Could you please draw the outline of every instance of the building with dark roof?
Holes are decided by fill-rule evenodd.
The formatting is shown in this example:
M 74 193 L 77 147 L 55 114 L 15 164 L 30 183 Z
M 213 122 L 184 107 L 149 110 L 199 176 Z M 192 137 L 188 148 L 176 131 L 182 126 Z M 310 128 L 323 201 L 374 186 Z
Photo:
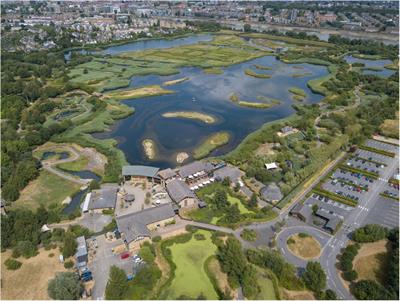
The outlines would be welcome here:
M 305 222 L 309 221 L 312 215 L 312 209 L 308 206 L 303 205 L 303 204 L 298 203 L 291 209 L 290 214 L 290 215 L 294 216 Z
M 326 225 L 325 223 L 324 228 L 332 233 L 336 231 L 337 228 L 340 224 L 342 220 L 338 217 L 332 214 L 327 211 L 320 209 L 319 208 L 316 212 L 316 216 L 317 216 L 321 218 L 326 221 Z
M 100 189 L 91 191 L 90 199 L 88 208 L 90 211 L 94 211 L 106 209 L 114 209 L 116 205 L 117 196 L 118 188 L 116 187 L 103 187 Z
M 77 245 L 77 250 L 75 255 L 77 262 L 77 266 L 79 267 L 83 267 L 87 265 L 88 259 L 88 253 L 87 248 L 86 241 L 84 236 L 81 236 L 76 239 Z
M 269 184 L 260 189 L 260 194 L 261 198 L 268 202 L 274 204 L 278 202 L 283 198 L 283 194 L 282 194 L 280 189 L 279 186 L 275 185 L 277 184 L 273 182 Z
M 185 182 L 184 182 L 180 180 L 177 179 L 170 181 L 166 186 L 167 191 L 171 199 L 182 208 L 195 208 L 197 205 L 198 200 L 195 194 L 194 193 Z
M 223 167 L 218 169 L 214 171 L 214 178 L 217 180 L 223 180 L 224 178 L 228 178 L 230 179 L 232 183 L 236 183 L 240 180 L 241 176 L 241 172 L 239 168 L 231 166 L 225 166 Z
M 176 171 L 172 170 L 171 168 L 167 168 L 167 169 L 162 170 L 158 172 L 158 176 L 161 180 L 162 184 L 165 186 L 167 182 L 171 181 L 172 180 L 177 177 L 177 175 Z
M 179 176 L 183 179 L 186 179 L 187 177 L 195 175 L 197 173 L 203 173 L 207 174 L 213 171 L 214 167 L 211 163 L 207 162 L 198 161 L 194 161 L 194 162 L 188 164 L 180 167 L 177 172 Z
M 150 208 L 137 212 L 121 216 L 116 217 L 117 226 L 123 240 L 128 244 L 143 239 L 147 237 L 151 237 L 151 231 L 155 230 L 160 227 L 164 226 L 169 222 L 173 221 L 175 214 L 172 204 L 168 203 L 169 204 L 164 204 L 157 207 Z
M 158 174 L 159 168 L 154 167 L 150 166 L 136 165 L 130 165 L 128 166 L 123 166 L 122 169 L 122 175 L 124 179 L 124 181 L 128 181 L 132 179 L 141 179 L 146 178 L 153 181 L 154 179 L 158 179 L 157 172 Z

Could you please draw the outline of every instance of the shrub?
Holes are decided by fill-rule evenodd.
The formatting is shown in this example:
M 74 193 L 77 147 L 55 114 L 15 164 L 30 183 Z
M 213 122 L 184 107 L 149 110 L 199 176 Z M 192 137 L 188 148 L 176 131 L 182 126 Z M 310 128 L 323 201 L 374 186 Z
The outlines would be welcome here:
M 287 244 L 294 244 L 295 242 L 296 241 L 292 238 L 290 238 L 287 240 Z
M 357 279 L 358 275 L 358 273 L 354 270 L 349 270 L 351 271 L 347 271 L 343 273 L 343 278 L 348 281 L 353 281 Z
M 206 240 L 206 239 L 204 235 L 200 233 L 196 233 L 195 235 L 194 233 L 194 238 L 197 240 Z
M 301 239 L 302 238 L 310 237 L 310 235 L 306 233 L 301 232 L 303 233 L 299 233 L 298 235 Z
M 52 258 L 52 256 L 53 258 L 55 254 L 53 253 L 49 253 L 48 257 Z
M 152 241 L 155 242 L 160 242 L 162 238 L 160 237 L 162 236 L 156 236 L 152 238 Z
M 30 241 L 20 241 L 14 249 L 13 251 L 13 255 L 11 255 L 15 258 L 19 257 L 20 256 L 15 257 L 14 255 L 20 254 L 21 255 L 26 258 L 28 258 L 36 256 L 38 254 L 37 249 L 37 247 Z
M 75 265 L 74 264 L 71 260 L 69 260 L 64 263 L 64 267 L 67 269 L 71 268 Z
M 22 265 L 22 263 L 21 262 L 11 258 L 8 258 L 5 262 L 5 266 L 6 266 L 8 270 L 15 270 L 19 269 Z
M 197 231 L 197 227 L 190 225 L 186 225 L 185 227 L 186 231 L 191 232 L 193 233 Z
M 257 234 L 255 230 L 249 229 L 245 229 L 241 232 L 240 236 L 245 240 L 249 241 L 253 241 L 257 240 Z

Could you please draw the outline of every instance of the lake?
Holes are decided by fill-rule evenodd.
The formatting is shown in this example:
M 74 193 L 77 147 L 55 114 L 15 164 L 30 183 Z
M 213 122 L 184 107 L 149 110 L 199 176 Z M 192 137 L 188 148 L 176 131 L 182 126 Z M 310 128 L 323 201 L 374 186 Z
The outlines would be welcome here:
M 83 54 L 92 54 L 113 55 L 120 54 L 126 52 L 142 51 L 149 49 L 159 49 L 175 47 L 185 45 L 195 44 L 199 42 L 206 41 L 211 41 L 213 37 L 211 34 L 198 34 L 186 37 L 171 39 L 145 39 L 114 46 L 111 46 L 99 51 L 94 51 L 82 49 L 80 50 L 72 50 L 79 52 Z M 70 60 L 72 51 L 68 51 L 64 53 L 64 58 L 66 61 Z
M 169 76 L 159 76 L 154 75 L 133 77 L 129 86 L 136 87 L 158 84 L 167 81 L 189 76 L 190 80 L 168 87 L 176 92 L 174 94 L 123 101 L 127 105 L 135 108 L 134 114 L 116 123 L 109 132 L 94 134 L 95 138 L 115 138 L 118 142 L 118 147 L 124 152 L 130 164 L 143 164 L 157 166 L 164 168 L 177 166 L 176 155 L 180 152 L 186 152 L 192 154 L 193 150 L 212 134 L 221 131 L 228 131 L 231 135 L 229 143 L 215 150 L 211 155 L 219 155 L 224 154 L 235 148 L 247 135 L 259 128 L 265 123 L 286 117 L 294 113 L 292 106 L 295 102 L 288 91 L 289 87 L 299 87 L 308 93 L 304 103 L 318 103 L 323 97 L 312 92 L 306 85 L 309 80 L 329 74 L 326 67 L 308 64 L 286 64 L 278 60 L 273 56 L 266 56 L 235 65 L 223 69 L 224 73 L 220 75 L 206 74 L 199 68 L 182 68 L 180 74 Z M 268 109 L 258 109 L 242 107 L 232 102 L 229 98 L 233 92 L 245 101 L 259 102 L 256 97 L 261 96 L 281 100 L 281 105 Z M 162 117 L 163 113 L 173 111 L 194 111 L 214 115 L 219 120 L 214 124 L 207 124 L 194 120 Z M 154 139 L 158 156 L 155 160 L 148 160 L 144 154 L 142 144 L 143 139 Z M 270 79 L 250 77 L 244 73 L 245 69 L 251 69 L 257 73 L 271 74 Z M 272 67 L 274 70 L 260 70 L 255 68 L 254 64 Z M 307 74 L 303 77 L 292 77 L 293 74 Z M 193 160 L 191 156 L 185 163 Z
M 387 59 L 375 60 L 362 59 L 354 57 L 350 55 L 346 55 L 345 59 L 348 64 L 358 63 L 362 63 L 368 68 L 380 68 L 383 70 L 362 70 L 363 74 L 370 74 L 384 77 L 388 77 L 395 73 L 395 70 L 391 70 L 384 68 L 385 65 L 393 63 L 392 62 L 392 61 Z

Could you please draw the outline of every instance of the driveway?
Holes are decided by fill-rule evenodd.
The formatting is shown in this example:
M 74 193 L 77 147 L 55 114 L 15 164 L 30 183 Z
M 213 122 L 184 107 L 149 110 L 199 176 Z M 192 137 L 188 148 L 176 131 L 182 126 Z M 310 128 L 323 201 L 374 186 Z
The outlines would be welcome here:
M 112 220 L 112 216 L 110 215 L 104 215 L 100 213 L 85 213 L 83 216 L 77 223 L 85 227 L 94 232 L 98 232 L 102 230 L 104 226 L 108 225 Z

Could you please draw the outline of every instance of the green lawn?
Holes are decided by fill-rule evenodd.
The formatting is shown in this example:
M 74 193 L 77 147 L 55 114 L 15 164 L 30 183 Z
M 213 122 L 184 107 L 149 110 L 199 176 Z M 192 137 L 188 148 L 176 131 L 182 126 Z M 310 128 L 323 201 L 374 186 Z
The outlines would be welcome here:
M 258 284 L 261 290 L 257 296 L 256 295 L 255 300 L 277 300 L 277 297 L 275 292 L 273 283 L 266 272 L 261 270 L 262 269 L 258 269 L 258 275 L 257 280 L 258 278 Z
M 42 170 L 38 178 L 28 184 L 26 188 L 22 190 L 20 197 L 18 200 L 12 203 L 12 208 L 23 208 L 33 210 L 37 208 L 41 205 L 43 205 L 47 208 L 52 208 L 61 207 L 61 203 L 66 197 L 71 196 L 78 191 L 79 191 L 80 185 L 64 179 L 45 170 Z
M 249 213 L 253 213 L 253 212 L 247 209 L 239 199 L 228 194 L 228 202 L 232 205 L 237 204 L 241 214 Z
M 212 243 L 210 232 L 203 230 L 199 230 L 195 233 L 202 233 L 206 238 L 206 240 L 197 240 L 193 237 L 188 243 L 180 243 L 172 245 L 169 249 L 171 250 L 173 260 L 176 265 L 175 276 L 168 290 L 168 294 L 167 299 L 176 299 L 180 296 L 184 295 L 192 298 L 196 298 L 201 294 L 205 295 L 208 299 L 218 299 L 218 296 L 214 289 L 213 285 L 208 277 L 204 268 L 204 264 L 207 258 L 215 254 L 217 247 Z
M 73 161 L 59 164 L 58 163 L 57 167 L 64 170 L 73 171 L 79 171 L 84 170 L 87 166 L 89 162 L 89 160 L 88 158 L 84 156 L 80 156 L 79 158 Z
M 219 147 L 228 143 L 230 138 L 230 133 L 221 131 L 214 134 L 213 134 L 205 139 L 194 151 L 193 156 L 196 159 L 200 159 L 205 157 L 211 153 L 214 150 Z

